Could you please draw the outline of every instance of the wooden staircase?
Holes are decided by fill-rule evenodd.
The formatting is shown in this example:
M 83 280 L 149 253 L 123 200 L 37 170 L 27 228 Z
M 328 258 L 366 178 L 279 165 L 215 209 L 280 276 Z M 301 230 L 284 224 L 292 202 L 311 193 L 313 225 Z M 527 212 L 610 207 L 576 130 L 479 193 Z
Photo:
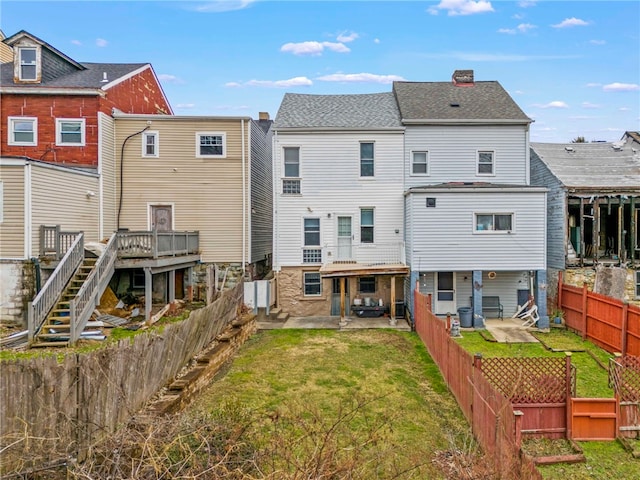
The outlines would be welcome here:
M 70 303 L 76 296 L 84 282 L 93 270 L 98 259 L 96 256 L 88 256 L 88 252 L 85 251 L 85 256 L 83 261 L 76 271 L 64 290 L 59 299 L 46 318 L 42 327 L 35 337 L 31 347 L 38 348 L 69 345 L 70 337 Z

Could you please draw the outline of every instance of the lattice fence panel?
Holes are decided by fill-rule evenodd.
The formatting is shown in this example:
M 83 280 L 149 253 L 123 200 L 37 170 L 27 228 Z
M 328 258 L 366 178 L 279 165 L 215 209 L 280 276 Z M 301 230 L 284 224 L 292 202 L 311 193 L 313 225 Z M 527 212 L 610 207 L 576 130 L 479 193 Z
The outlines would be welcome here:
M 561 403 L 566 401 L 566 395 L 567 391 L 565 383 L 566 364 L 564 358 L 487 358 L 482 360 L 482 373 L 491 383 L 513 403 L 527 404 L 532 403 Z M 575 396 L 576 375 L 575 366 L 571 365 L 571 395 Z
M 609 368 L 609 386 L 613 388 L 622 402 L 640 402 L 640 357 L 634 356 L 623 356 L 625 357 L 614 358 L 610 359 Z

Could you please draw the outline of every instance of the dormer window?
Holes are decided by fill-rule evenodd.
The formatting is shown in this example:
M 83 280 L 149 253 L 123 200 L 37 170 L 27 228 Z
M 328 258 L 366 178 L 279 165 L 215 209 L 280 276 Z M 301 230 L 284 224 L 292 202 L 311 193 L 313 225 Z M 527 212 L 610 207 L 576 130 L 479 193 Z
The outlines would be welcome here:
M 24 81 L 35 81 L 38 79 L 37 58 L 37 49 L 34 47 L 21 47 L 18 49 L 19 67 L 19 80 Z

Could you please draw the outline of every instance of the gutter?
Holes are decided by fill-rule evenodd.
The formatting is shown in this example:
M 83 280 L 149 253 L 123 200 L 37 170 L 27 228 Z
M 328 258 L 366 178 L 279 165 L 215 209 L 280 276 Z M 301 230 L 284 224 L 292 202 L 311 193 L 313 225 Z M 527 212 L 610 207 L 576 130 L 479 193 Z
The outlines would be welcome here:
M 0 94 L 13 94 L 36 95 L 60 95 L 83 96 L 97 96 L 106 97 L 106 93 L 100 89 L 90 88 L 85 89 L 79 88 L 51 87 L 35 87 L 31 88 L 25 87 L 5 87 L 0 87 Z

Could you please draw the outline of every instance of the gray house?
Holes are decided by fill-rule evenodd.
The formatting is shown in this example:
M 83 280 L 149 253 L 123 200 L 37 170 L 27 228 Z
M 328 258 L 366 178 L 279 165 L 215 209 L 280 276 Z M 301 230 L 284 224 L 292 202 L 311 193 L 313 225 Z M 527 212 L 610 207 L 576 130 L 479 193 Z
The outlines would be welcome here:
M 472 70 L 455 71 L 451 82 L 394 82 L 393 88 L 405 128 L 404 159 L 406 257 L 411 269 L 410 280 L 405 286 L 405 298 L 411 298 L 417 281 L 421 292 L 433 294 L 433 310 L 438 314 L 454 313 L 461 308 L 472 308 L 474 315 L 493 318 L 510 316 L 533 295 L 542 318 L 538 325 L 545 328 L 546 316 L 546 188 L 530 186 L 529 169 L 529 128 L 531 121 L 497 81 L 475 81 Z

